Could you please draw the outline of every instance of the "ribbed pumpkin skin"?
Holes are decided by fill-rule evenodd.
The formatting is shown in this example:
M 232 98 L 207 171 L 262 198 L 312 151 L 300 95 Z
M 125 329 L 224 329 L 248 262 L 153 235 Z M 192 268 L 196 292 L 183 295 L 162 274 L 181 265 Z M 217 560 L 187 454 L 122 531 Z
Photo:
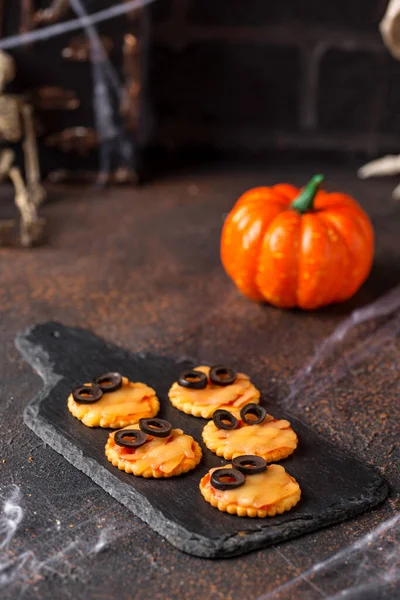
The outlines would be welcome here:
M 256 301 L 266 301 L 278 307 L 289 308 L 297 307 L 308 310 L 347 300 L 355 294 L 366 279 L 371 269 L 374 250 L 374 232 L 369 218 L 354 199 L 342 193 L 330 193 L 320 190 L 316 193 L 312 210 L 303 214 L 289 207 L 301 190 L 289 184 L 279 184 L 272 187 L 259 187 L 248 190 L 239 199 L 225 221 L 221 238 L 221 257 L 224 268 L 243 294 Z

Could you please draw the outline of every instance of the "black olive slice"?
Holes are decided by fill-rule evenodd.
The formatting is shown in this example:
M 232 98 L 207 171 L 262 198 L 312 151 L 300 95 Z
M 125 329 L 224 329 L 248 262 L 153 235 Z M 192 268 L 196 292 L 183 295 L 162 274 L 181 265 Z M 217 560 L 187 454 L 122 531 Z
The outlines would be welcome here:
M 213 488 L 220 490 L 228 490 L 240 487 L 245 483 L 245 477 L 243 473 L 238 470 L 234 468 L 221 468 L 214 471 L 211 476 L 210 481 Z
M 241 409 L 240 414 L 241 418 L 246 424 L 250 425 L 254 425 L 259 424 L 263 422 L 267 414 L 265 408 L 255 403 L 251 403 L 246 405 Z
M 143 431 L 134 429 L 128 429 L 122 430 L 116 432 L 114 436 L 114 442 L 120 446 L 136 448 L 142 446 L 147 440 L 147 436 Z M 125 439 L 130 438 L 132 439 Z
M 266 461 L 261 457 L 253 455 L 244 455 L 236 457 L 232 461 L 233 467 L 240 471 L 242 473 L 246 475 L 261 473 L 265 471 L 267 467 Z
M 89 404 L 94 403 L 100 400 L 103 395 L 102 390 L 97 386 L 82 385 L 72 391 L 72 395 L 75 402 L 82 404 Z
M 218 365 L 211 367 L 209 374 L 210 381 L 214 384 L 221 386 L 226 386 L 230 385 L 235 382 L 236 378 L 237 378 L 237 374 L 235 370 L 229 367 L 222 365 Z
M 122 384 L 122 377 L 119 373 L 115 372 L 109 372 L 98 377 L 94 379 L 94 383 L 105 393 L 109 393 L 117 390 L 121 388 Z
M 206 374 L 197 370 L 193 369 L 191 370 L 187 370 L 181 373 L 178 379 L 178 384 L 183 387 L 194 389 L 202 389 L 206 388 L 208 381 Z
M 162 419 L 156 418 L 141 418 L 139 421 L 139 426 L 142 431 L 147 434 L 157 437 L 166 437 L 170 434 L 172 429 L 172 425 L 167 421 Z
M 223 409 L 219 409 L 214 412 L 212 417 L 214 423 L 218 429 L 231 430 L 235 429 L 238 425 L 238 421 L 236 417 L 228 411 Z

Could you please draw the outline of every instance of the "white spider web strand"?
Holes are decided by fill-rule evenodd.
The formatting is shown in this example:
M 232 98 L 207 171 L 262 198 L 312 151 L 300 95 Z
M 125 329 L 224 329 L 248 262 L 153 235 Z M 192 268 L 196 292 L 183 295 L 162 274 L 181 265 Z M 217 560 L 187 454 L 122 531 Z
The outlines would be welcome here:
M 73 31 L 103 22 L 117 17 L 130 12 L 133 10 L 142 8 L 152 3 L 157 0 L 131 0 L 83 17 L 79 17 L 62 23 L 51 25 L 39 30 L 17 35 L 10 36 L 0 41 L 0 49 L 6 50 L 16 48 L 23 45 L 48 39 L 59 36 L 65 33 Z
M 131 162 L 132 157 L 126 150 L 126 145 L 119 143 L 123 135 L 121 128 L 116 122 L 114 114 L 111 92 L 113 91 L 119 102 L 121 94 L 121 83 L 118 76 L 109 59 L 96 29 L 92 23 L 88 22 L 88 15 L 82 0 L 69 0 L 71 7 L 75 13 L 83 22 L 87 23 L 84 27 L 88 40 L 91 60 L 93 83 L 93 107 L 96 123 L 96 130 L 100 140 L 99 156 L 100 170 L 98 180 L 99 184 L 106 183 L 111 169 L 111 154 L 115 145 L 120 156 L 124 158 L 125 162 Z
M 21 506 L 21 494 L 19 488 L 15 485 L 11 485 L 8 490 L 8 494 L 4 498 L 2 493 L 0 493 L 0 500 L 4 500 L 0 515 L 0 550 L 8 550 L 10 543 L 14 536 L 23 517 L 24 512 Z M 1 572 L 1 565 L 0 567 L 0 574 Z
M 365 599 L 370 592 L 375 592 L 378 599 L 381 589 L 389 586 L 396 587 L 400 579 L 399 561 L 400 557 L 399 547 L 395 538 L 399 535 L 400 513 L 383 522 L 374 529 L 343 549 L 298 575 L 286 583 L 259 597 L 258 600 L 306 600 L 312 600 L 323 597 L 338 600 L 342 598 Z M 344 583 L 331 596 L 319 579 L 326 577 L 326 583 L 335 585 L 335 578 L 339 570 L 342 574 L 345 569 L 350 569 L 350 578 L 353 584 L 348 586 Z M 385 568 L 376 568 L 375 564 L 377 556 L 381 561 L 381 553 L 383 553 Z M 304 583 L 308 589 L 298 589 Z M 343 576 L 338 580 L 343 582 Z
M 121 82 L 117 72 L 113 66 L 108 56 L 101 39 L 94 25 L 90 20 L 90 16 L 87 11 L 82 0 L 69 0 L 71 7 L 78 17 L 85 23 L 83 26 L 89 39 L 91 56 L 93 62 L 99 64 L 104 71 L 104 76 L 109 82 L 112 87 L 115 94 L 119 98 L 121 94 Z
M 134 159 L 134 148 L 132 144 L 124 135 L 122 126 L 116 122 L 111 93 L 120 102 L 122 85 L 118 75 L 107 55 L 98 33 L 94 25 L 117 17 L 132 11 L 140 9 L 154 2 L 156 0 L 132 0 L 89 15 L 82 0 L 69 0 L 70 5 L 78 18 L 46 27 L 42 29 L 24 34 L 7 37 L 0 42 L 0 49 L 7 50 L 37 41 L 46 40 L 79 29 L 83 29 L 88 37 L 91 58 L 93 82 L 93 106 L 97 131 L 99 138 L 99 168 L 98 183 L 102 185 L 106 183 L 110 172 L 112 155 L 117 154 L 122 160 L 124 165 L 131 165 Z
M 102 552 L 122 534 L 121 528 L 117 527 L 114 519 L 110 519 L 107 511 L 97 511 L 94 516 L 90 516 L 85 520 L 81 520 L 80 516 L 85 514 L 87 508 L 85 504 L 74 513 L 60 515 L 64 525 L 57 518 L 55 526 L 47 526 L 31 539 L 26 538 L 23 546 L 15 544 L 15 538 L 26 515 L 21 490 L 16 484 L 0 487 L 0 598 L 10 597 L 16 600 L 30 597 L 29 589 L 33 582 L 44 578 L 49 574 L 53 574 L 62 579 L 70 576 L 72 570 L 79 571 L 79 576 L 84 577 L 84 571 L 79 563 Z M 75 529 L 69 529 L 65 524 L 74 521 Z M 49 505 L 49 513 L 55 513 L 53 506 Z M 80 490 L 77 494 L 82 501 L 82 494 Z
M 386 294 L 369 304 L 352 312 L 350 316 L 340 323 L 336 329 L 328 336 L 316 350 L 314 355 L 305 367 L 301 368 L 295 375 L 290 384 L 290 391 L 288 395 L 281 403 L 287 408 L 292 408 L 295 402 L 298 404 L 298 395 L 305 387 L 309 382 L 311 374 L 314 372 L 316 366 L 331 358 L 338 349 L 348 335 L 356 328 L 363 324 L 373 320 L 394 315 L 400 310 L 400 286 L 396 286 Z

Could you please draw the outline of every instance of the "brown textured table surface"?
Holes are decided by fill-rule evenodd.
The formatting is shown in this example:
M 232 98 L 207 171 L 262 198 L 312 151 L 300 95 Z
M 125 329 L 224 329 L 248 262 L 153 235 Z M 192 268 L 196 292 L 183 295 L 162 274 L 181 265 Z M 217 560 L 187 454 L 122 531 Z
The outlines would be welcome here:
M 395 516 L 399 477 L 396 467 L 399 379 L 400 291 L 395 288 L 400 279 L 400 206 L 389 200 L 393 180 L 357 181 L 353 168 L 326 168 L 326 187 L 352 193 L 368 211 L 376 229 L 376 259 L 370 279 L 351 302 L 310 314 L 257 305 L 240 296 L 223 272 L 219 259 L 219 235 L 223 218 L 238 195 L 248 187 L 288 180 L 300 185 L 308 179 L 311 170 L 306 166 L 259 169 L 226 165 L 219 168 L 168 176 L 137 191 L 129 189 L 58 188 L 50 191 L 54 199 L 43 208 L 50 228 L 47 245 L 33 250 L 0 249 L 0 369 L 0 582 L 1 598 L 73 598 L 124 599 L 167 598 L 254 599 L 335 597 L 346 588 L 348 598 L 393 598 L 397 578 L 394 540 L 399 526 Z M 41 386 L 40 378 L 22 360 L 14 346 L 15 333 L 29 325 L 49 320 L 91 328 L 99 335 L 135 351 L 150 351 L 239 365 L 255 377 L 262 372 L 271 382 L 270 394 L 334 442 L 378 467 L 391 484 L 390 498 L 383 506 L 356 519 L 238 559 L 210 561 L 181 554 L 44 444 L 22 424 L 22 409 Z

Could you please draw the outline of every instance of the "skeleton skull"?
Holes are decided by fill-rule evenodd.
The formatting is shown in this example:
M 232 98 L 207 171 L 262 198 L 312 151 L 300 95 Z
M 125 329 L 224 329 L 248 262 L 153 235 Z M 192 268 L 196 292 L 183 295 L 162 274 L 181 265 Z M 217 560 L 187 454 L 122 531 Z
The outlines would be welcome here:
M 0 50 L 0 93 L 2 93 L 7 83 L 11 82 L 15 78 L 16 72 L 15 62 L 13 58 L 2 50 Z
M 391 0 L 388 5 L 385 15 L 380 24 L 380 31 L 384 42 L 387 48 L 396 59 L 400 59 L 400 0 Z

